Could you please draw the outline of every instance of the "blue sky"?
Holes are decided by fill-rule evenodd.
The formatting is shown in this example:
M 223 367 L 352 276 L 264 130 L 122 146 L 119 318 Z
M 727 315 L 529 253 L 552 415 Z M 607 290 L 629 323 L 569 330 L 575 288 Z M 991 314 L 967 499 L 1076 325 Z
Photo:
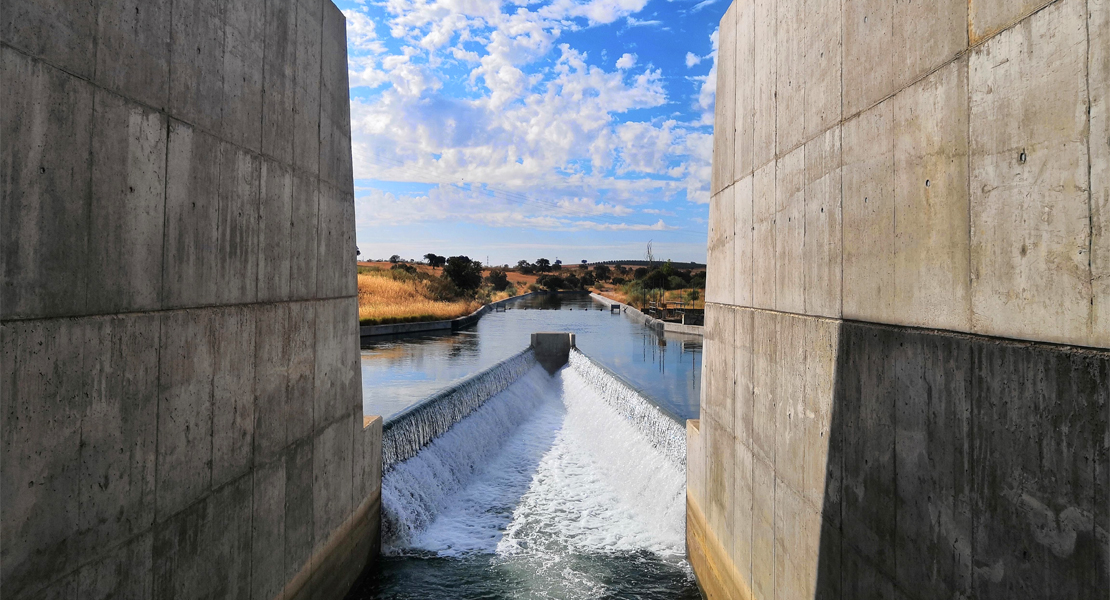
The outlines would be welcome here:
M 729 0 L 363 0 L 337 1 L 347 18 L 357 229 L 357 241 L 363 257 L 421 257 L 426 253 L 463 254 L 495 264 L 557 257 L 568 263 L 582 260 L 641 259 L 650 240 L 657 258 L 705 261 L 717 28 Z

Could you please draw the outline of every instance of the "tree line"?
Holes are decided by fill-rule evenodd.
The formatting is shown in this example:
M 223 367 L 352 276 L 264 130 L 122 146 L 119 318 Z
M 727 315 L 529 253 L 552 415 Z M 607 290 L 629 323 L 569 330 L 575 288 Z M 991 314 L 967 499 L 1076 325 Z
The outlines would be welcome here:
M 646 290 L 705 289 L 706 276 L 704 269 L 679 268 L 670 260 L 660 263 L 653 261 L 644 266 L 630 268 L 622 264 L 597 263 L 592 269 L 585 260 L 575 268 L 566 268 L 560 260 L 551 260 L 541 257 L 532 262 L 521 260 L 512 268 L 507 265 L 491 269 L 488 275 L 483 276 L 484 267 L 482 263 L 465 255 L 447 257 L 432 253 L 424 254 L 424 262 L 434 269 L 442 269 L 441 276 L 462 294 L 473 293 L 484 284 L 496 291 L 503 291 L 510 287 L 507 271 L 513 270 L 526 275 L 538 275 L 535 285 L 546 290 L 583 290 L 605 282 L 618 286 L 629 286 Z M 392 268 L 415 272 L 415 268 L 408 264 L 398 255 L 394 255 L 388 260 L 394 264 Z

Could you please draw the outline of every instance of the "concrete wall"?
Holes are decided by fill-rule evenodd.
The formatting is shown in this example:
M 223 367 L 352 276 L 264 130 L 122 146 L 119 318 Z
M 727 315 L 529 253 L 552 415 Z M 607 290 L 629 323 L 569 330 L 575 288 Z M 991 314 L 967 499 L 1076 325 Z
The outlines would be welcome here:
M 769 598 L 1105 598 L 1110 581 L 1110 291 L 1106 283 L 1110 241 L 1110 137 L 1106 97 L 1110 87 L 1110 7 L 1106 0 L 881 2 L 872 0 L 736 0 L 721 21 L 718 85 L 710 227 L 703 397 L 700 425 L 691 428 L 689 490 L 691 561 L 710 596 Z
M 575 347 L 575 334 L 560 332 L 540 332 L 532 333 L 530 346 L 534 353 L 537 361 L 552 375 L 566 364 L 571 350 Z
M 359 364 L 345 19 L 327 0 L 252 0 L 220 2 L 5 0 L 0 15 L 0 99 L 2 106 L 0 289 L 2 528 L 0 582 L 5 598 L 335 597 L 358 574 L 377 542 L 381 420 L 363 426 Z

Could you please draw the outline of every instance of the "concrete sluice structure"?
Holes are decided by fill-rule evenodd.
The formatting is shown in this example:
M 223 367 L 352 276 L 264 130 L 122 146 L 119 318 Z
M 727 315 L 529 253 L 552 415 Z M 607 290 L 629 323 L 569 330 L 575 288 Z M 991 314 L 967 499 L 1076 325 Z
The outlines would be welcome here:
M 434 574 L 375 591 L 382 597 L 477 597 L 598 598 L 632 589 L 639 598 L 676 598 L 676 590 L 693 591 L 692 576 L 684 559 L 685 471 L 685 433 L 682 425 L 572 347 L 574 334 L 534 334 L 531 348 L 392 418 L 385 426 L 386 446 L 398 446 L 397 461 L 386 460 L 382 482 L 383 555 L 419 565 L 438 559 Z M 637 563 L 667 583 L 653 589 L 651 576 L 639 580 L 626 563 Z M 564 362 L 553 369 L 537 358 L 562 354 Z
M 1110 4 L 1104 0 L 883 2 L 867 1 L 735 0 L 720 23 L 701 420 L 688 424 L 688 548 L 697 577 L 710 598 L 1106 599 L 1110 593 L 1110 200 Z
M 2 529 L 0 587 L 4 598 L 334 598 L 342 596 L 377 550 L 380 483 L 380 418 L 363 427 L 356 289 L 352 165 L 344 16 L 327 0 L 141 1 L 4 0 L 0 15 L 0 149 L 2 281 L 0 285 L 0 456 Z

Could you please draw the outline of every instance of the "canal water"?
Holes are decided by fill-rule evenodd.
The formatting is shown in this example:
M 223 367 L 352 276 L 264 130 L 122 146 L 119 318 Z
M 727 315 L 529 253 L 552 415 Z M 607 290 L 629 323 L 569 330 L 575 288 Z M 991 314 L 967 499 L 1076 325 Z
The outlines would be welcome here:
M 699 407 L 702 342 L 701 337 L 671 334 L 664 336 L 620 314 L 611 314 L 608 308 L 588 295 L 551 294 L 530 296 L 508 304 L 508 311 L 487 313 L 475 326 L 462 331 L 432 335 L 404 336 L 362 342 L 362 367 L 364 414 L 386 418 L 466 377 L 489 367 L 529 346 L 531 333 L 542 331 L 566 331 L 576 333 L 576 345 L 593 360 L 612 371 L 678 420 L 698 418 Z
M 348 599 L 590 599 L 599 598 L 692 599 L 700 597 L 685 557 L 685 432 L 680 420 L 697 416 L 701 351 L 699 338 L 667 339 L 586 297 L 542 296 L 519 300 L 508 312 L 487 314 L 474 330 L 449 335 L 378 341 L 362 350 L 366 412 L 392 415 L 451 384 L 492 366 L 490 373 L 524 373 L 409 459 L 387 465 L 382 484 L 383 556 Z M 521 372 L 521 354 L 533 331 L 575 331 L 580 352 L 572 352 L 570 364 L 551 376 L 538 364 Z M 419 410 L 435 410 L 435 404 L 424 403 Z

